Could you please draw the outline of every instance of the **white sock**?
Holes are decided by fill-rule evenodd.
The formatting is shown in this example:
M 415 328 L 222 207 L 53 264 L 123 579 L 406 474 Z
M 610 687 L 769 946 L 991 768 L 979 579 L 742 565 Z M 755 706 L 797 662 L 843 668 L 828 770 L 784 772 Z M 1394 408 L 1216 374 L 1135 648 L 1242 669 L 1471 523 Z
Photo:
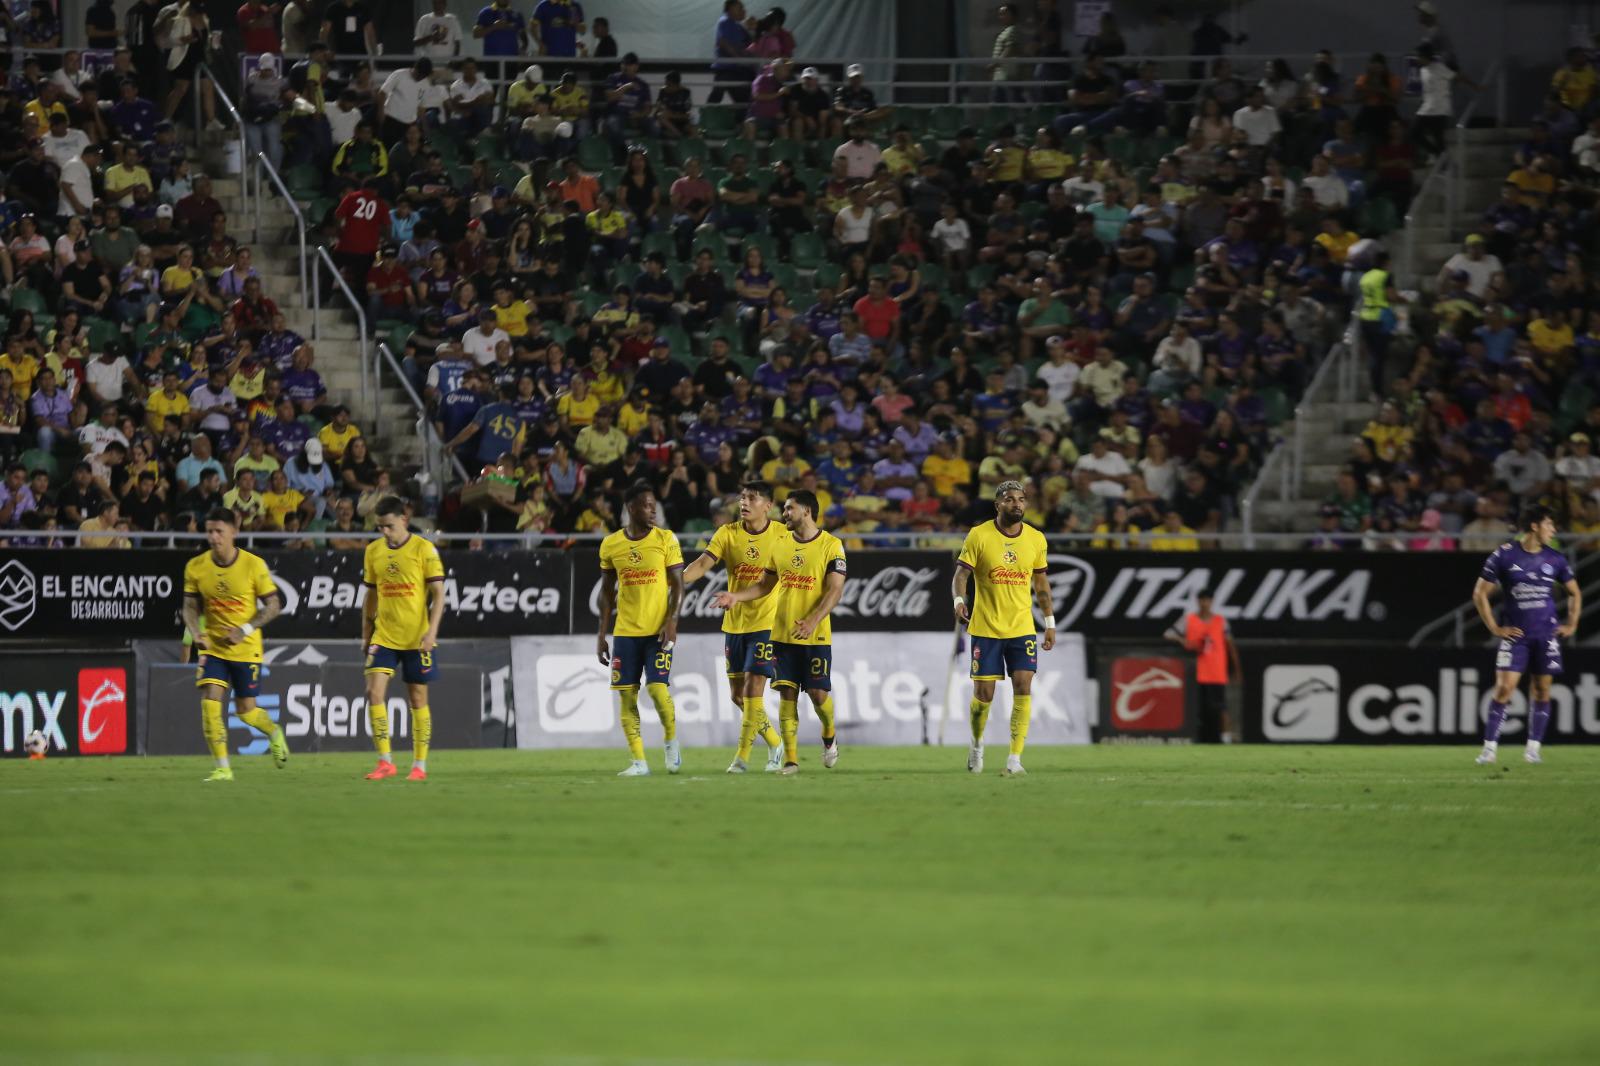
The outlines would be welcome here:
M 413 765 L 413 769 L 420 769 L 426 772 L 426 760 L 414 760 Z
M 1498 741 L 1485 741 L 1484 746 L 1484 751 L 1492 753 L 1497 751 L 1498 745 Z
M 229 758 L 226 756 L 215 759 L 216 767 L 220 769 L 229 769 L 230 767 Z
M 1538 753 L 1542 746 L 1542 741 L 1528 740 L 1526 747 L 1527 751 L 1534 753 Z
M 379 756 L 379 762 L 393 764 L 393 759 L 392 752 L 388 753 L 381 753 Z

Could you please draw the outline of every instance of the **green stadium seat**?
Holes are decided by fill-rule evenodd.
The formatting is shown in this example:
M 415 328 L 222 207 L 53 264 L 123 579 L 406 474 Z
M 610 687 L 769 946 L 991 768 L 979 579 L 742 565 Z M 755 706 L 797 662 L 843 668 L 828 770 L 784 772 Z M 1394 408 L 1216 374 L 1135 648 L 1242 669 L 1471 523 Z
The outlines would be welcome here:
M 784 138 L 772 140 L 767 149 L 767 160 L 770 165 L 783 161 L 788 161 L 798 166 L 804 161 L 804 146 L 799 142 Z
M 691 158 L 700 159 L 703 164 L 712 158 L 711 150 L 702 138 L 683 138 L 673 143 L 673 157 L 679 165 Z
M 10 307 L 13 314 L 24 311 L 31 312 L 36 316 L 47 311 L 47 304 L 43 296 L 33 288 L 21 285 L 15 285 L 11 291 Z
M 1280 387 L 1268 386 L 1259 389 L 1259 395 L 1263 402 L 1266 420 L 1269 425 L 1276 426 L 1286 421 L 1293 413 L 1286 392 Z
M 739 250 L 737 261 L 742 265 L 749 248 L 759 248 L 763 257 L 763 261 L 770 268 L 777 260 L 777 241 L 770 234 L 756 233 L 745 237 Z
M 1363 206 L 1355 229 L 1362 237 L 1379 238 L 1399 228 L 1400 220 L 1395 206 L 1388 198 L 1380 196 L 1368 200 Z
M 839 267 L 833 263 L 824 261 L 815 268 L 812 280 L 815 287 L 819 289 L 823 287 L 837 288 L 841 272 Z
M 941 140 L 954 140 L 961 126 L 965 125 L 965 117 L 961 108 L 951 105 L 932 108 L 927 125 L 928 132 Z
M 115 323 L 103 318 L 89 317 L 84 320 L 84 325 L 87 329 L 89 349 L 91 353 L 100 353 L 109 345 L 120 343 L 121 339 L 120 327 Z
M 641 242 L 641 254 L 647 256 L 653 253 L 659 253 L 665 256 L 669 263 L 676 259 L 677 253 L 676 241 L 672 234 L 664 232 L 653 232 L 645 235 Z
M 732 107 L 718 106 L 705 106 L 700 110 L 699 125 L 708 140 L 726 140 L 735 136 L 739 128 L 741 115 L 738 110 Z
M 798 279 L 796 268 L 790 264 L 779 262 L 773 262 L 769 256 L 767 261 L 769 270 L 773 275 L 775 285 L 780 286 L 790 293 L 795 289 Z
M 730 164 L 734 157 L 741 155 L 747 159 L 753 168 L 758 159 L 754 143 L 742 137 L 729 137 L 723 144 L 718 152 L 718 157 L 725 166 Z
M 843 140 L 830 138 L 817 141 L 813 147 L 813 160 L 815 164 L 825 175 L 831 171 L 833 157 L 838 147 L 843 144 Z
M 929 261 L 921 263 L 918 267 L 918 271 L 923 287 L 943 288 L 948 283 L 948 273 L 942 264 Z
M 313 199 L 322 194 L 324 184 L 322 172 L 313 164 L 301 164 L 290 168 L 285 176 L 285 182 L 290 192 L 296 199 L 305 200 Z
M 17 460 L 31 472 L 36 469 L 43 469 L 48 473 L 50 485 L 56 485 L 59 480 L 60 467 L 54 455 L 50 452 L 35 448 L 24 451 Z
M 579 141 L 577 155 L 580 166 L 589 171 L 603 170 L 614 165 L 614 160 L 610 145 L 605 139 L 597 137 L 587 137 Z

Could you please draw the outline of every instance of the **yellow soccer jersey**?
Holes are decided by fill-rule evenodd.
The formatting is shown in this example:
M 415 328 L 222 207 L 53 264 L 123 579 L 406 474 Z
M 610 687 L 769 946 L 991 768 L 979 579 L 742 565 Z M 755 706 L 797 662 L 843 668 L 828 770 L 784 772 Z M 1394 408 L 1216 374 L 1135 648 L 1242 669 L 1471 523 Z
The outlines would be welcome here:
M 756 535 L 747 532 L 741 520 L 721 526 L 716 532 L 706 550 L 726 567 L 728 575 L 728 591 L 734 592 L 759 583 L 763 577 L 775 546 L 789 535 L 781 522 L 769 520 L 765 529 Z M 756 601 L 737 604 L 723 615 L 722 632 L 738 634 L 772 630 L 777 606 L 777 595 L 770 594 Z
M 784 537 L 774 546 L 768 568 L 778 573 L 778 583 L 774 595 L 778 602 L 772 632 L 773 642 L 812 645 L 831 645 L 831 617 L 824 617 L 806 639 L 800 639 L 793 633 L 794 624 L 812 611 L 824 596 L 825 578 L 831 573 L 846 573 L 846 556 L 841 540 L 820 529 L 810 541 L 802 542 L 786 531 Z
M 969 530 L 957 562 L 972 571 L 974 588 L 968 629 L 972 636 L 1005 639 L 1037 633 L 1032 613 L 1033 594 L 1032 589 L 1033 574 L 1047 567 L 1047 543 L 1043 534 L 1025 523 L 1016 536 L 1008 537 L 1002 534 L 991 520 Z
M 666 621 L 669 598 L 668 569 L 683 566 L 683 556 L 676 536 L 668 530 L 654 528 L 637 541 L 630 538 L 625 530 L 618 530 L 605 538 L 600 547 L 600 566 L 603 571 L 615 571 L 617 578 L 616 612 L 613 624 L 613 635 L 619 637 L 652 636 L 660 632 Z
M 363 580 L 371 595 L 378 596 L 372 641 L 384 647 L 404 651 L 417 650 L 428 626 L 428 583 L 444 581 L 444 571 L 437 547 L 414 533 L 397 548 L 391 548 L 382 537 L 369 543 L 365 550 Z
M 277 592 L 266 563 L 260 557 L 239 549 L 236 556 L 229 566 L 219 566 L 209 550 L 187 562 L 184 573 L 184 594 L 198 597 L 201 601 L 207 644 L 206 654 L 230 661 L 259 663 L 262 659 L 262 634 L 258 630 L 242 641 L 232 645 L 225 638 L 229 631 L 250 621 L 257 614 L 257 601 Z

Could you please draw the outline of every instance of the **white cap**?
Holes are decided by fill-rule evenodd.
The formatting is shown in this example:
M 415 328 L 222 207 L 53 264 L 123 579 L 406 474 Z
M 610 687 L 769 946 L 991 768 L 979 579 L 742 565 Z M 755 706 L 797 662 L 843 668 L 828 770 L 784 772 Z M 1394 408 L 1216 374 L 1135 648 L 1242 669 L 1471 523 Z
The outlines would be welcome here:
M 162 204 L 157 207 L 155 213 L 156 217 L 172 218 L 174 214 L 172 205 L 168 204 Z
M 864 75 L 864 68 L 860 63 L 849 65 L 846 69 L 846 77 L 854 77 Z
M 801 78 L 820 78 L 820 72 L 815 66 L 808 66 L 801 71 Z
M 258 65 L 261 68 L 277 71 L 278 67 L 278 59 L 275 54 L 267 53 L 259 56 Z
M 524 71 L 522 76 L 526 79 L 535 82 L 542 82 L 543 78 L 542 67 L 536 63 L 527 67 Z
M 309 464 L 321 464 L 324 458 L 322 442 L 314 438 L 306 441 L 304 448 L 304 455 Z

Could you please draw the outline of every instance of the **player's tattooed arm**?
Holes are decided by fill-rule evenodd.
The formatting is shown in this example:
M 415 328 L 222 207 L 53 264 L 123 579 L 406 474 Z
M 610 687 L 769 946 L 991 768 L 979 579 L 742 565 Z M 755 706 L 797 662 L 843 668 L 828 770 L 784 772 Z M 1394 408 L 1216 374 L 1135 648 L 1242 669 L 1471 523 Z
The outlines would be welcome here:
M 207 646 L 205 633 L 199 622 L 200 610 L 200 604 L 199 597 L 191 594 L 184 594 L 181 612 L 183 624 L 192 638 L 193 645 L 197 652 L 204 651 Z
M 599 627 L 597 649 L 601 664 L 607 668 L 611 667 L 611 656 L 607 638 L 611 628 L 617 590 L 617 578 L 615 570 L 602 570 L 602 576 L 598 607 Z
M 1497 588 L 1495 584 L 1480 577 L 1475 584 L 1472 599 L 1480 618 L 1491 635 L 1497 639 L 1519 639 L 1523 634 L 1519 627 L 1501 627 L 1495 617 L 1490 602 L 1490 597 Z
M 827 574 L 825 579 L 823 595 L 816 608 L 796 623 L 794 627 L 795 637 L 805 640 L 839 602 L 845 585 L 845 574 L 841 571 L 834 571 Z
M 684 586 L 689 586 L 714 569 L 718 562 L 717 557 L 710 552 L 704 552 L 685 568 L 682 573 L 682 582 Z
M 777 584 L 778 576 L 775 571 L 768 570 L 763 573 L 762 579 L 755 584 L 744 587 L 737 592 L 725 591 L 718 593 L 714 599 L 715 606 L 725 610 L 739 603 L 748 602 L 761 598 L 771 593 Z
M 962 623 L 970 622 L 970 608 L 966 597 L 968 585 L 972 572 L 968 567 L 958 562 L 952 580 L 951 589 L 956 617 Z
M 275 590 L 260 599 L 260 606 L 248 624 L 254 632 L 261 630 L 281 614 L 282 602 L 279 592 Z M 247 638 L 249 634 L 245 632 L 245 628 L 241 626 L 229 631 L 229 642 L 236 643 Z
M 685 584 L 682 566 L 673 566 L 667 568 L 668 593 L 667 618 L 660 635 L 662 643 L 669 646 L 676 641 L 679 619 Z
M 1563 638 L 1571 638 L 1575 633 L 1578 627 L 1582 610 L 1582 591 L 1575 579 L 1569 579 L 1564 586 L 1567 596 L 1567 622 L 1558 628 L 1558 634 Z
M 1041 569 L 1033 571 L 1033 589 L 1038 609 L 1046 617 L 1046 628 L 1040 647 L 1046 651 L 1052 650 L 1056 639 L 1056 629 L 1054 617 L 1053 597 L 1046 571 Z

